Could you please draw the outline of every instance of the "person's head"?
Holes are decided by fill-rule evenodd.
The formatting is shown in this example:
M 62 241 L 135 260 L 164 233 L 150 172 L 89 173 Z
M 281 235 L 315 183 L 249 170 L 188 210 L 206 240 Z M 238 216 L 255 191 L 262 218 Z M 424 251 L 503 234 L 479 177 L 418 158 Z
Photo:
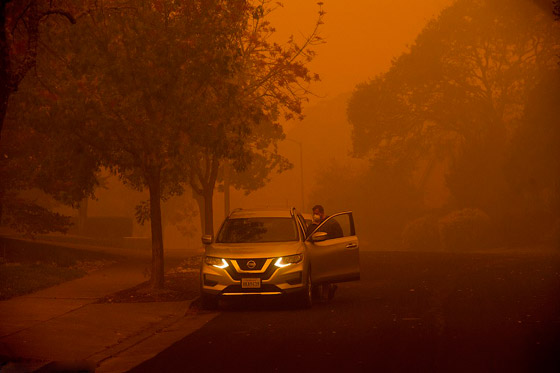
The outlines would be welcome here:
M 323 206 L 319 205 L 315 205 L 312 209 L 313 215 L 313 222 L 318 223 L 325 219 L 325 215 Z

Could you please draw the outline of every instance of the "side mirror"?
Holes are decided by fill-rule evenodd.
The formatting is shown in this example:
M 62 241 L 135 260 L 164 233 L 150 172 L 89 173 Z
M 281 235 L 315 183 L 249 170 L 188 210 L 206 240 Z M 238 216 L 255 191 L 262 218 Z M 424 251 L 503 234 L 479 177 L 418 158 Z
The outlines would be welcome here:
M 312 242 L 318 242 L 326 240 L 328 237 L 328 233 L 326 232 L 316 232 L 312 234 L 311 238 Z
M 202 238 L 202 243 L 205 245 L 209 245 L 211 244 L 213 240 L 213 236 L 211 235 L 203 235 Z

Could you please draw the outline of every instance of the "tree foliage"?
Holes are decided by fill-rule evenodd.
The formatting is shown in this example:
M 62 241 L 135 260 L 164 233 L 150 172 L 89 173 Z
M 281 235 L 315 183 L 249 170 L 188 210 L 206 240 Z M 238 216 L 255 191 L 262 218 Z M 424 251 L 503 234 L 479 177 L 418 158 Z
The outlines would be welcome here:
M 76 23 L 74 15 L 78 9 L 75 2 L 63 0 L 54 1 L 50 0 L 8 0 L 0 2 L 0 139 L 2 134 L 3 125 L 10 95 L 17 91 L 20 83 L 30 70 L 36 66 L 37 56 L 41 33 L 40 29 L 43 22 L 51 16 L 58 16 L 64 18 L 71 23 Z
M 558 101 L 560 94 L 560 71 L 557 70 L 539 82 L 530 94 L 518 131 L 513 135 L 512 144 L 505 163 L 504 171 L 510 190 L 507 211 L 511 222 L 507 234 L 519 240 L 536 240 L 545 238 L 552 239 L 551 232 L 560 222 L 560 108 Z
M 436 148 L 441 149 L 441 143 L 454 143 L 450 150 L 457 149 L 455 145 L 479 140 L 489 134 L 504 136 L 514 125 L 514 120 L 521 116 L 527 95 L 541 74 L 555 65 L 555 55 L 559 50 L 557 26 L 548 21 L 548 17 L 529 1 L 478 1 L 459 1 L 449 8 L 444 10 L 438 19 L 430 22 L 418 37 L 409 52 L 396 59 L 388 72 L 358 87 L 349 104 L 348 117 L 354 127 L 354 150 L 356 155 L 404 160 L 408 157 L 414 160 Z
M 449 165 L 445 182 L 453 197 L 448 202 L 450 208 L 480 208 L 494 218 L 502 218 L 512 200 L 504 167 L 511 150 L 511 139 L 516 134 L 526 112 L 529 98 L 539 81 L 546 79 L 558 69 L 557 56 L 560 51 L 560 25 L 546 12 L 533 3 L 521 0 L 478 0 L 474 1 L 458 0 L 425 27 L 407 53 L 394 60 L 389 71 L 357 87 L 348 105 L 348 117 L 353 127 L 354 155 L 371 159 L 373 163 L 387 164 L 407 172 L 409 181 L 414 179 L 419 188 L 423 187 L 417 176 L 420 165 L 431 160 L 447 160 Z M 539 126 L 531 126 L 530 131 L 536 131 Z
M 150 220 L 152 235 L 152 263 L 151 282 L 154 287 L 163 287 L 163 250 L 161 201 L 181 193 L 189 183 L 195 191 L 203 190 L 205 198 L 213 192 L 220 163 L 227 159 L 237 171 L 259 166 L 261 172 L 284 168 L 286 163 L 276 152 L 273 144 L 284 135 L 276 120 L 281 112 L 300 114 L 302 96 L 294 87 L 315 79 L 300 60 L 312 58 L 311 52 L 306 52 L 307 45 L 319 40 L 311 38 L 304 47 L 296 48 L 291 41 L 286 48 L 265 41 L 273 30 L 261 19 L 266 13 L 266 1 L 255 5 L 244 0 L 191 0 L 178 2 L 170 0 L 143 0 L 131 2 L 100 2 L 81 17 L 73 27 L 52 23 L 45 34 L 51 60 L 37 67 L 37 77 L 44 89 L 36 87 L 30 94 L 34 97 L 46 96 L 47 102 L 39 100 L 29 110 L 49 124 L 50 136 L 68 141 L 68 148 L 86 149 L 94 155 L 97 166 L 107 167 L 134 189 L 150 191 L 149 204 L 140 205 L 136 212 L 139 219 Z
M 247 3 L 246 14 L 246 25 L 236 42 L 238 68 L 226 85 L 234 84 L 236 91 L 220 89 L 216 92 L 216 102 L 225 112 L 214 118 L 207 118 L 197 129 L 197 135 L 191 141 L 191 156 L 188 164 L 191 188 L 195 191 L 204 222 L 204 234 L 213 234 L 213 194 L 219 175 L 220 165 L 227 163 L 233 167 L 233 184 L 249 192 L 263 185 L 271 171 L 281 172 L 290 167 L 289 161 L 277 154 L 276 143 L 284 137 L 283 130 L 277 122 L 281 114 L 287 119 L 302 117 L 302 105 L 307 99 L 310 84 L 320 78 L 308 69 L 307 64 L 316 56 L 312 48 L 323 41 L 318 32 L 324 13 L 321 7 L 314 30 L 299 45 L 292 36 L 284 46 L 272 41 L 275 29 L 266 18 L 276 7 L 268 0 Z M 233 93 L 223 98 L 223 92 Z
M 163 244 L 161 220 L 161 200 L 183 192 L 181 184 L 188 181 L 185 169 L 190 157 L 192 140 L 202 132 L 201 127 L 214 125 L 213 119 L 231 113 L 234 103 L 227 100 L 235 95 L 236 85 L 228 82 L 237 68 L 235 42 L 244 25 L 245 1 L 230 1 L 220 0 L 204 1 L 194 0 L 179 2 L 169 0 L 147 1 L 99 3 L 99 7 L 84 15 L 74 27 L 51 27 L 47 38 L 51 41 L 50 52 L 56 58 L 52 64 L 42 65 L 38 73 L 48 90 L 55 98 L 53 104 L 41 109 L 48 120 L 57 124 L 57 129 L 76 138 L 76 143 L 93 150 L 100 163 L 118 175 L 124 183 L 138 190 L 146 188 L 150 191 L 149 210 L 152 235 L 152 286 L 163 287 Z M 139 211 L 143 219 L 147 209 L 144 205 Z
M 13 228 L 30 234 L 47 232 L 51 223 L 51 230 L 64 231 L 68 228 L 68 220 L 35 202 L 20 197 L 18 191 L 38 188 L 67 204 L 74 204 L 85 195 L 90 194 L 95 182 L 92 172 L 96 168 L 91 159 L 82 159 L 75 164 L 70 164 L 74 156 L 83 150 L 62 145 L 58 140 L 49 138 L 48 132 L 38 126 L 29 126 L 29 98 L 24 95 L 16 95 L 24 83 L 24 79 L 30 71 L 35 71 L 38 60 L 42 57 L 41 48 L 44 43 L 43 33 L 45 25 L 49 22 L 72 24 L 76 23 L 76 16 L 84 6 L 81 1 L 64 1 L 29 0 L 11 1 L 0 2 L 0 155 L 0 221 L 8 222 Z M 44 95 L 38 98 L 43 102 L 48 98 Z M 28 82 L 25 90 L 34 83 Z
M 70 220 L 57 213 L 52 212 L 45 203 L 45 197 L 31 199 L 24 196 L 22 192 L 40 190 L 64 205 L 75 206 L 83 199 L 92 195 L 98 181 L 96 176 L 100 163 L 89 149 L 71 136 L 52 136 L 53 126 L 46 124 L 36 112 L 22 110 L 26 107 L 24 95 L 16 94 L 13 101 L 14 119 L 10 113 L 7 118 L 0 150 L 2 158 L 0 162 L 0 200 L 3 222 L 20 231 L 28 234 L 45 233 L 51 231 L 65 232 L 69 227 Z

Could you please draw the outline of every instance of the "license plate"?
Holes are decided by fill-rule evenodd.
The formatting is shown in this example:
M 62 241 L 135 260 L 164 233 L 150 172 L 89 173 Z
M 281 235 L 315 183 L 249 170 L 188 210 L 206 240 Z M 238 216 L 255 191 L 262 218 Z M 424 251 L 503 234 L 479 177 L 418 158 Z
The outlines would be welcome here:
M 242 278 L 242 288 L 260 288 L 261 286 L 261 279 L 259 278 Z

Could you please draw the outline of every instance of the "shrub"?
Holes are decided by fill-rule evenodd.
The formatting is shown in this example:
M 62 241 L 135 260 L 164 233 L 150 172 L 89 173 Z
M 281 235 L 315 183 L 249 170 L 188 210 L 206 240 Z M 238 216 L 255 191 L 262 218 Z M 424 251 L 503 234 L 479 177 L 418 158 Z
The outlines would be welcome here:
M 403 230 L 402 235 L 402 242 L 404 250 L 425 251 L 437 251 L 441 250 L 441 246 L 437 218 L 433 215 L 427 215 L 414 220 L 408 223 Z
M 489 243 L 490 223 L 490 219 L 486 213 L 479 209 L 469 208 L 455 211 L 447 215 L 439 220 L 439 231 L 443 249 L 449 251 L 462 251 L 483 248 L 487 248 Z

